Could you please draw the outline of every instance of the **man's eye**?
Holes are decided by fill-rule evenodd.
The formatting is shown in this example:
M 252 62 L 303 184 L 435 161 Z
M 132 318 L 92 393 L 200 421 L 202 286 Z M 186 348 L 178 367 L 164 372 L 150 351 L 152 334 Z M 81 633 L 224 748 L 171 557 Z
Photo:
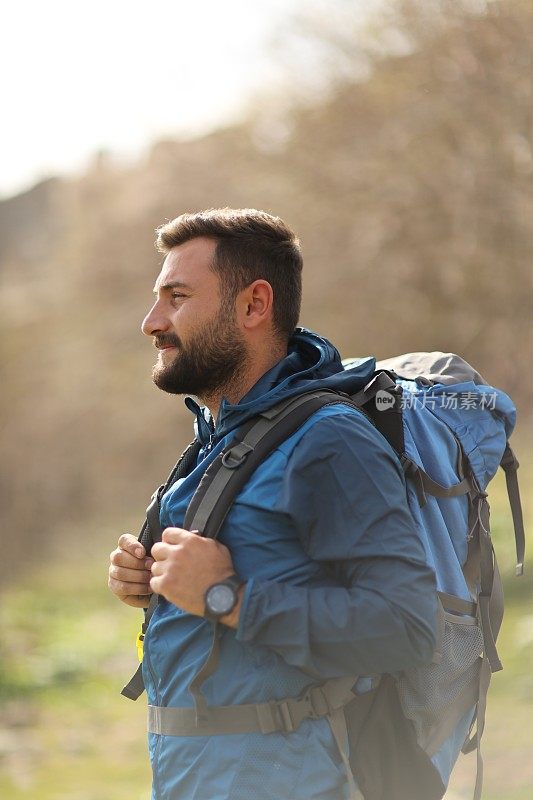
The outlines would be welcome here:
M 177 292 L 173 292 L 171 296 L 173 300 L 174 299 L 181 298 L 185 297 L 185 295 L 181 293 Z

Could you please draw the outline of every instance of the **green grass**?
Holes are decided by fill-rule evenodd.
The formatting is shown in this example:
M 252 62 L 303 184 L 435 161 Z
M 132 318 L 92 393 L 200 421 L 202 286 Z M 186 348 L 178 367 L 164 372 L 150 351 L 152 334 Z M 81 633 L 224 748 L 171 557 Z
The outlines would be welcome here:
M 0 798 L 8 800 L 145 800 L 149 797 L 150 776 L 145 744 L 145 698 L 133 703 L 118 695 L 121 687 L 136 668 L 135 637 L 142 613 L 114 601 L 105 584 L 107 550 L 114 546 L 101 538 L 91 545 L 91 555 L 83 554 L 83 571 L 71 557 L 53 557 L 53 563 L 38 569 L 4 594 L 0 608 Z M 483 749 L 486 760 L 484 800 L 531 800 L 533 789 L 533 679 L 529 666 L 533 663 L 533 567 L 520 579 L 514 579 L 514 547 L 504 481 L 499 477 L 491 487 L 493 533 L 506 588 L 506 614 L 498 646 L 505 670 L 493 676 Z M 472 797 L 475 776 L 475 755 L 460 758 L 451 782 L 447 800 L 461 800 Z M 521 484 L 527 519 L 532 520 L 531 498 L 525 493 L 531 473 L 522 469 Z
M 1 624 L 3 643 L 0 660 L 0 699 L 2 713 L 0 727 L 0 796 L 6 800 L 33 798 L 40 800 L 143 800 L 149 797 L 150 778 L 145 745 L 145 701 L 131 702 L 119 695 L 120 689 L 137 665 L 134 641 L 141 613 L 121 605 L 110 596 L 95 566 L 77 575 L 70 564 L 41 569 L 28 580 L 26 586 L 6 592 L 3 599 Z

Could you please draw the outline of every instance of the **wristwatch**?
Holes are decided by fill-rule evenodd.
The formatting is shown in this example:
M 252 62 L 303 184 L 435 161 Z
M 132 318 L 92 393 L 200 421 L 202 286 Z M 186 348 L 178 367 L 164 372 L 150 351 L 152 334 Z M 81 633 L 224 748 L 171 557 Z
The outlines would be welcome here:
M 238 601 L 238 590 L 245 582 L 234 573 L 223 581 L 215 583 L 206 590 L 205 595 L 205 600 L 204 617 L 213 622 L 218 622 L 220 618 L 230 613 L 235 607 Z

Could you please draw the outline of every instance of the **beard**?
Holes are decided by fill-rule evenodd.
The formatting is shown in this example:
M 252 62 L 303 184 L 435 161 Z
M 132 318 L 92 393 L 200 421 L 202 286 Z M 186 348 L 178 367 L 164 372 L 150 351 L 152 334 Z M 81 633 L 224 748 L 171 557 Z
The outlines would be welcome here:
M 235 325 L 233 313 L 222 307 L 216 317 L 205 324 L 184 343 L 176 334 L 163 334 L 156 336 L 154 342 L 156 346 L 175 346 L 178 351 L 172 362 L 166 365 L 158 363 L 154 366 L 152 377 L 157 387 L 166 392 L 173 394 L 190 394 L 203 398 L 238 383 L 245 366 L 247 355 L 246 342 Z

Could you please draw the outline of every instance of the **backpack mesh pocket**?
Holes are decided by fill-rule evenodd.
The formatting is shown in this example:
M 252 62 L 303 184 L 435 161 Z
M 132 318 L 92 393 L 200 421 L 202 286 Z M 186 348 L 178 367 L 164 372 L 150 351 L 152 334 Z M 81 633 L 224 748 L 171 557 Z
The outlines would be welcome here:
M 476 619 L 445 613 L 441 657 L 438 662 L 410 669 L 401 673 L 397 680 L 398 692 L 404 713 L 414 724 L 419 745 L 431 755 L 436 752 L 468 709 L 474 707 L 478 698 L 479 672 L 483 647 L 482 631 Z

